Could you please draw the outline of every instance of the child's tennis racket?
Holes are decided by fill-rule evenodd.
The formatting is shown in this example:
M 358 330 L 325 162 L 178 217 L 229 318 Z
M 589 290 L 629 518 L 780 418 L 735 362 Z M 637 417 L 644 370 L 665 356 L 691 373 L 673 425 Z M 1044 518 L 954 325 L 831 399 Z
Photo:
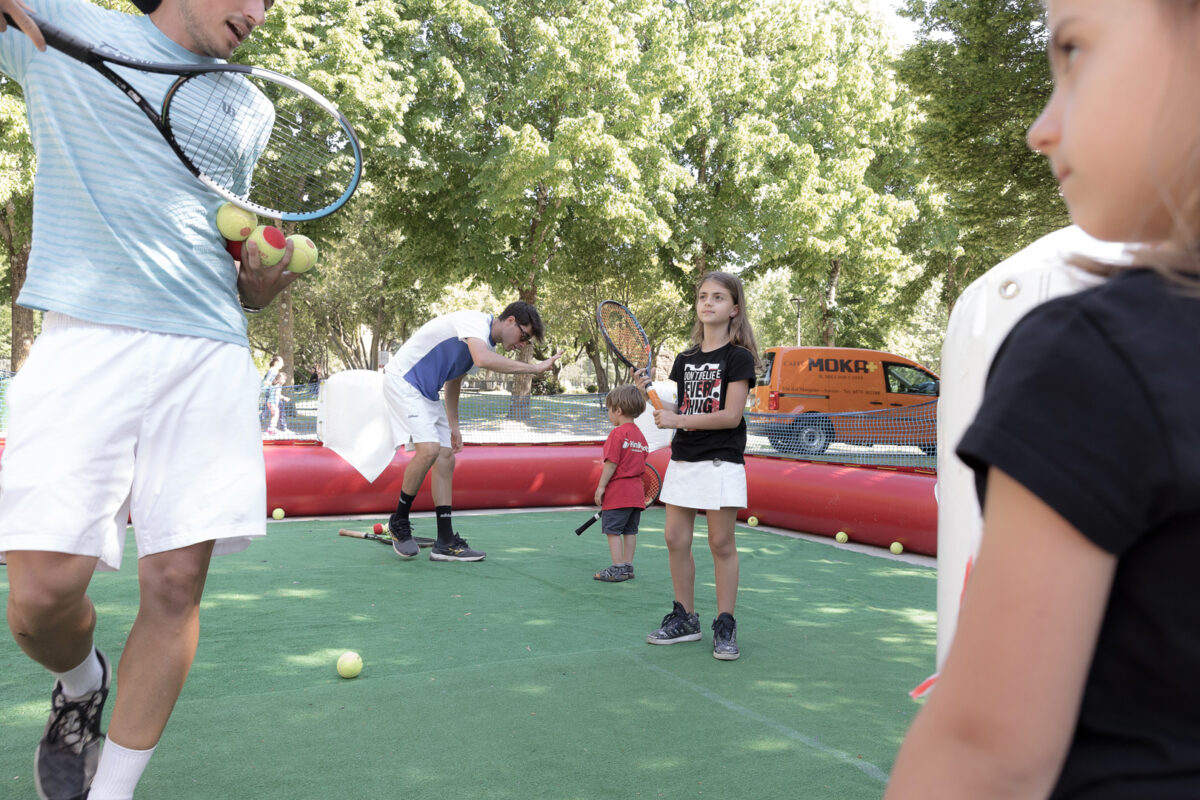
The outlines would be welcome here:
M 146 62 L 123 56 L 112 50 L 99 48 L 27 11 L 42 33 L 48 45 L 96 70 L 116 86 L 145 113 L 187 169 L 206 186 L 231 203 L 265 217 L 293 222 L 321 218 L 344 206 L 359 185 L 362 169 L 362 152 L 353 129 L 334 104 L 300 81 L 268 70 L 237 64 L 192 65 Z M 166 93 L 159 112 L 107 63 L 144 72 L 179 76 Z M 19 30 L 6 13 L 5 22 Z
M 646 464 L 642 476 L 645 506 L 649 507 L 657 500 L 661 487 L 661 479 L 656 469 L 649 464 Z M 576 535 L 580 535 L 601 518 L 602 511 L 597 511 L 575 530 Z
M 603 300 L 597 308 L 596 317 L 599 329 L 614 354 L 625 364 L 636 371 L 645 371 L 648 377 L 651 363 L 651 349 L 648 336 L 634 315 L 625 305 L 613 300 Z M 651 386 L 647 391 L 648 399 L 656 409 L 663 409 L 663 404 Z

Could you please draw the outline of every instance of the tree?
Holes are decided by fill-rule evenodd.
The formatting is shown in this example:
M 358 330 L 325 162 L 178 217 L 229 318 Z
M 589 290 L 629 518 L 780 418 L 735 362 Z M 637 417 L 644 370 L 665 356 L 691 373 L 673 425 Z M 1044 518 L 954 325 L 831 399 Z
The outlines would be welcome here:
M 918 41 L 903 54 L 898 67 L 900 78 L 913 90 L 924 119 L 914 132 L 922 169 L 936 190 L 945 195 L 945 218 L 923 245 L 928 268 L 944 279 L 944 295 L 948 308 L 971 280 L 1023 246 L 1069 222 L 1054 179 L 1043 158 L 1026 148 L 1025 134 L 1053 90 L 1045 53 L 1047 36 L 1041 0 L 907 0 L 901 13 L 919 23 Z

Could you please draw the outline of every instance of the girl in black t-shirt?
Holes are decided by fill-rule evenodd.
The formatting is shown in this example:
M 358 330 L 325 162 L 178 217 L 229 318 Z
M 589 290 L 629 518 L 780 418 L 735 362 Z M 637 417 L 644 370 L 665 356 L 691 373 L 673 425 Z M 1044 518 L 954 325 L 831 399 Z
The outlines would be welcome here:
M 1040 798 L 1169 800 L 1200 797 L 1200 594 L 1195 586 L 1200 553 L 1200 190 L 1200 0 L 1048 0 L 1053 95 L 1027 135 L 1031 148 L 1048 156 L 1073 219 L 1085 232 L 1101 240 L 1133 243 L 1133 269 L 1089 265 L 1109 278 L 1100 286 L 1041 304 L 1015 326 L 993 360 L 981 409 L 955 451 L 975 472 L 983 513 L 982 543 L 963 597 L 955 636 L 935 688 L 901 746 L 886 798 Z
M 738 582 L 738 561 L 734 538 L 737 511 L 746 505 L 746 482 L 743 455 L 746 443 L 746 426 L 743 413 L 750 387 L 754 384 L 757 364 L 755 336 L 744 312 L 744 289 L 738 276 L 722 272 L 711 272 L 702 277 L 696 292 L 697 320 L 692 331 L 692 347 L 676 358 L 670 376 L 677 385 L 677 409 L 655 411 L 658 427 L 679 429 L 672 440 L 672 457 L 665 475 L 661 498 L 666 507 L 665 535 L 675 597 L 672 612 L 665 617 L 660 628 L 647 636 L 648 643 L 661 645 L 700 640 L 699 616 L 694 609 L 695 565 L 691 549 L 697 509 L 706 509 L 709 548 L 714 560 L 718 615 L 712 624 L 714 658 L 733 661 L 739 657 L 734 616 Z M 643 387 L 650 381 L 647 376 L 640 376 Z

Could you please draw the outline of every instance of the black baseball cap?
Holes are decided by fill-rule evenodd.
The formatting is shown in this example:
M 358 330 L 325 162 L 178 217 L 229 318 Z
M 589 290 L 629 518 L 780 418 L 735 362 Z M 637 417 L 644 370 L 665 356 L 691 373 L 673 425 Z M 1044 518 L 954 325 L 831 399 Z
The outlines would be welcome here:
M 134 5 L 143 12 L 148 14 L 154 11 L 160 4 L 161 0 L 133 0 Z

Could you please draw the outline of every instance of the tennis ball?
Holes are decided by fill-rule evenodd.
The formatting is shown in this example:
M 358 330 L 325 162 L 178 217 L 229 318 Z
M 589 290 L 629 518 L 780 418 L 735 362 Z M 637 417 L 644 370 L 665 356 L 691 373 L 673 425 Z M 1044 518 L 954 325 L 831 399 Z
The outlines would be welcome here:
M 339 675 L 344 678 L 349 679 L 355 678 L 361 673 L 363 666 L 363 661 L 358 653 L 351 651 L 347 651 L 338 658 L 336 667 Z
M 276 265 L 283 257 L 285 251 L 286 239 L 283 233 L 273 226 L 258 225 L 248 237 L 248 241 L 255 243 L 259 251 L 261 264 L 268 267 Z
M 384 526 L 380 523 L 376 523 L 373 527 L 373 532 L 378 535 L 383 534 L 385 530 Z
M 225 244 L 225 248 L 235 261 L 242 261 L 242 253 L 243 241 L 235 241 L 226 239 Z
M 282 520 L 285 516 L 285 511 L 281 508 L 275 508 L 272 513 L 272 517 L 276 520 Z
M 901 554 L 904 549 L 903 545 L 900 542 L 896 541 L 890 545 L 890 551 L 894 554 Z
M 747 519 L 747 524 L 752 527 L 757 526 L 758 524 L 758 518 L 755 516 L 749 516 Z
M 258 225 L 258 217 L 253 213 L 229 203 L 224 203 L 216 212 L 216 226 L 221 235 L 228 240 L 240 242 L 246 240 Z
M 293 255 L 286 270 L 295 273 L 303 273 L 316 266 L 318 258 L 318 251 L 312 240 L 305 236 L 298 234 L 294 234 L 286 238 L 293 243 Z
M 834 537 L 836 541 L 840 543 L 847 543 L 849 538 L 847 533 L 843 531 L 838 531 Z

